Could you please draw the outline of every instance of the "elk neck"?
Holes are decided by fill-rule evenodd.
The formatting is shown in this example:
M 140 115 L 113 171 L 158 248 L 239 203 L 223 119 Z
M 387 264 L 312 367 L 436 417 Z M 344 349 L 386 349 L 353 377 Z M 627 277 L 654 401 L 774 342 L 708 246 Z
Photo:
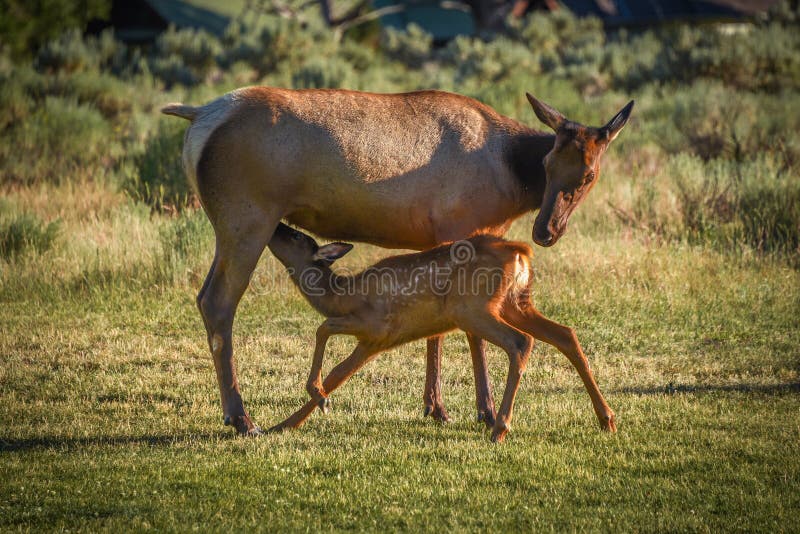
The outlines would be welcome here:
M 547 179 L 543 159 L 552 149 L 555 142 L 555 135 L 542 133 L 528 128 L 511 134 L 506 155 L 508 165 L 514 176 L 522 186 L 522 201 L 525 211 L 539 209 L 542 203 Z

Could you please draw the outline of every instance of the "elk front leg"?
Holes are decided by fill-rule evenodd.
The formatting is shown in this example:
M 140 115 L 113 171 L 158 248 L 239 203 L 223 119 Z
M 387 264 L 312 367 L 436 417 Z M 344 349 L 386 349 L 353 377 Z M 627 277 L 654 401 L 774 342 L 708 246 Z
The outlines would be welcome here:
M 445 336 L 439 336 L 427 338 L 426 370 L 426 381 L 423 396 L 425 407 L 424 412 L 424 416 L 431 416 L 436 420 L 445 423 L 451 420 L 444 406 L 441 391 L 441 365 L 442 343 Z
M 310 373 L 306 385 L 306 389 L 311 397 L 317 404 L 323 413 L 327 413 L 330 409 L 330 402 L 328 398 L 328 393 L 325 389 L 322 382 L 321 375 L 322 363 L 327 342 L 330 336 L 340 334 L 355 333 L 354 329 L 358 323 L 346 317 L 327 318 L 318 328 L 316 335 L 316 344 Z
M 476 391 L 477 420 L 485 423 L 487 427 L 492 428 L 495 423 L 495 410 L 492 389 L 488 371 L 486 356 L 486 341 L 472 334 L 467 332 L 467 337 L 471 353 Z
M 373 358 L 378 353 L 360 342 L 353 351 L 350 356 L 333 368 L 323 382 L 323 389 L 330 394 L 352 376 L 356 372 Z M 317 405 L 316 401 L 312 399 L 290 416 L 282 422 L 272 427 L 270 431 L 279 431 L 291 428 L 297 428 L 303 424 L 312 414 Z

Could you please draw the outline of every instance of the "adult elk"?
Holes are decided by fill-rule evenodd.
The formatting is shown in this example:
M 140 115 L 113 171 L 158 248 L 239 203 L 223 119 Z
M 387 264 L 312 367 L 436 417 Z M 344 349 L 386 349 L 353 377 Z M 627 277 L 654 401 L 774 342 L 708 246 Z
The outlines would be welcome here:
M 503 235 L 515 218 L 538 208 L 532 239 L 541 246 L 552 246 L 564 233 L 569 216 L 598 179 L 601 156 L 626 123 L 633 107 L 632 101 L 602 128 L 586 127 L 567 119 L 556 110 L 527 94 L 536 116 L 556 134 L 539 133 L 472 99 L 441 91 L 424 91 L 400 94 L 378 94 L 339 90 L 291 90 L 262 87 L 237 89 L 203 106 L 167 105 L 161 112 L 191 120 L 184 139 L 183 161 L 187 176 L 196 191 L 216 233 L 216 249 L 213 264 L 197 298 L 215 364 L 225 423 L 248 435 L 261 432 L 245 411 L 238 384 L 232 350 L 232 325 L 236 309 L 261 254 L 282 218 L 326 238 L 364 241 L 388 248 L 425 249 L 478 234 Z M 494 410 L 485 359 L 485 341 L 468 333 L 475 372 L 478 414 L 491 426 L 494 421 Z M 427 412 L 442 420 L 448 419 L 441 397 L 439 373 L 442 336 L 429 339 L 424 399 Z

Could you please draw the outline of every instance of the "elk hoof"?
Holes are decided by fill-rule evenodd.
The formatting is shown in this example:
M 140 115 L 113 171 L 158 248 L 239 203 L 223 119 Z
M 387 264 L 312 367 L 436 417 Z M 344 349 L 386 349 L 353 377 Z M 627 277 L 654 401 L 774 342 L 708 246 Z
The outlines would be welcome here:
M 502 443 L 510 430 L 510 427 L 507 423 L 499 422 L 495 425 L 491 438 L 492 442 L 497 443 Z
M 430 416 L 434 419 L 442 423 L 447 423 L 451 421 L 451 419 L 443 405 L 426 405 L 424 411 L 424 417 Z
M 610 414 L 612 415 L 607 415 L 600 419 L 600 423 L 602 430 L 612 433 L 616 433 L 617 430 L 615 420 L 615 414 Z
M 245 436 L 259 436 L 263 434 L 263 430 L 252 422 L 248 416 L 235 416 L 225 415 L 223 419 L 224 426 L 233 426 L 236 430 L 238 434 Z
M 244 435 L 248 437 L 256 437 L 264 435 L 266 433 L 257 425 L 253 425 L 253 427 L 247 430 L 247 431 Z
M 320 410 L 321 410 L 323 414 L 327 414 L 330 412 L 331 408 L 331 403 L 330 399 L 326 397 L 327 398 L 323 398 L 318 401 L 318 406 Z

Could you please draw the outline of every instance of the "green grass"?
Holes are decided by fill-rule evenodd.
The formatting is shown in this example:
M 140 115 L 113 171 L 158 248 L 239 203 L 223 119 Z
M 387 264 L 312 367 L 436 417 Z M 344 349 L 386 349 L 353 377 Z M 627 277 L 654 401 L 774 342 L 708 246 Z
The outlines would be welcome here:
M 718 530 L 798 531 L 794 521 L 800 502 L 800 462 L 794 448 L 800 439 L 800 282 L 794 270 L 779 263 L 738 261 L 699 248 L 645 245 L 619 236 L 591 237 L 580 220 L 557 248 L 536 251 L 537 301 L 545 314 L 576 327 L 605 395 L 619 417 L 618 435 L 598 431 L 588 398 L 564 356 L 540 345 L 524 378 L 511 436 L 498 447 L 474 418 L 474 389 L 466 343 L 461 334 L 447 338 L 444 359 L 444 394 L 455 423 L 443 426 L 421 417 L 425 343 L 418 342 L 383 355 L 334 394 L 332 415 L 315 415 L 301 430 L 254 439 L 239 438 L 222 425 L 213 367 L 193 300 L 199 281 L 136 289 L 111 277 L 49 301 L 41 295 L 3 293 L 0 386 L 1 447 L 0 524 L 5 529 L 165 529 L 361 530 L 458 528 L 516 530 Z M 261 425 L 275 424 L 305 400 L 304 386 L 317 317 L 289 285 L 269 285 L 284 276 L 274 259 L 264 257 L 236 320 L 235 341 L 242 387 L 250 412 Z M 502 392 L 508 359 L 493 347 L 489 360 L 497 396 Z M 352 340 L 332 339 L 326 369 L 345 356 Z M 350 265 L 366 264 L 384 251 L 360 245 Z M 527 218 L 515 226 L 514 235 L 524 239 L 531 221 Z

